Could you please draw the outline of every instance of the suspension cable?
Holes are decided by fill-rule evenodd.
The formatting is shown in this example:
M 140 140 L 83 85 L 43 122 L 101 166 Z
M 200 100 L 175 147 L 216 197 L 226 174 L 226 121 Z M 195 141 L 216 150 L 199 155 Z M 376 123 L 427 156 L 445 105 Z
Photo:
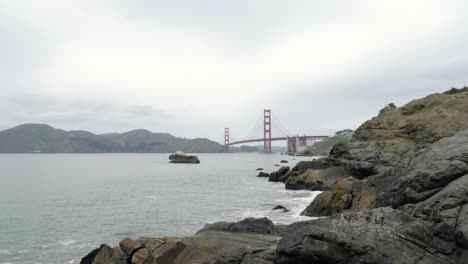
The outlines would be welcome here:
M 252 135 L 253 137 L 255 133 L 258 129 L 261 124 L 262 115 L 261 114 L 255 125 L 248 135 L 246 137 L 245 136 L 243 140 L 251 139 Z
M 278 123 L 277 126 L 282 128 L 280 129 L 285 131 L 282 132 L 286 131 L 287 132 L 286 135 L 292 135 L 294 134 L 290 132 L 286 127 L 287 126 L 284 126 L 278 117 L 273 113 L 272 115 L 274 120 Z

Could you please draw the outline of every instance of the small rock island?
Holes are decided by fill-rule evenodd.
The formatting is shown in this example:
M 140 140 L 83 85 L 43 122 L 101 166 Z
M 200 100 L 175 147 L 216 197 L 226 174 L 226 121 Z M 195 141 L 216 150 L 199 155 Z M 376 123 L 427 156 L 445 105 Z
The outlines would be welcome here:
M 200 161 L 197 156 L 192 155 L 188 155 L 181 151 L 176 151 L 176 152 L 170 155 L 169 157 L 170 163 L 188 163 L 199 164 L 200 162 Z

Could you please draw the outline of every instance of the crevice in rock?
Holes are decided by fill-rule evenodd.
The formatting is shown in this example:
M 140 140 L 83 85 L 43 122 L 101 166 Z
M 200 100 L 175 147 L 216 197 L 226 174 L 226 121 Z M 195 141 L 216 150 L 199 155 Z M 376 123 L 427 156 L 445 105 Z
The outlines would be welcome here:
M 131 264 L 133 255 L 138 251 L 143 248 L 145 248 L 145 246 L 143 245 L 139 247 L 134 249 L 129 255 L 127 259 L 127 264 Z

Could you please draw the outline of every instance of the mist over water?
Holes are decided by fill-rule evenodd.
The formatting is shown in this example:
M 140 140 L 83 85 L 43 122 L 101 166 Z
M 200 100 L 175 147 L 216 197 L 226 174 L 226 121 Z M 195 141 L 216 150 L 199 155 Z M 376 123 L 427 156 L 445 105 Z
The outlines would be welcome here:
M 289 167 L 301 160 L 311 160 L 311 157 L 291 157 L 274 154 L 198 154 L 202 164 L 168 164 L 168 154 L 0 154 L 0 263 L 78 263 L 81 258 L 102 243 L 116 245 L 123 237 L 154 236 L 190 236 L 208 222 L 241 220 L 246 217 L 268 217 L 276 223 L 289 223 L 310 218 L 298 215 L 318 192 L 285 190 L 283 183 L 271 183 L 265 178 L 257 178 L 256 168 L 261 167 L 270 172 L 277 169 L 274 165 L 283 159 L 289 160 Z M 277 204 L 283 205 L 292 211 L 286 213 L 270 210 Z

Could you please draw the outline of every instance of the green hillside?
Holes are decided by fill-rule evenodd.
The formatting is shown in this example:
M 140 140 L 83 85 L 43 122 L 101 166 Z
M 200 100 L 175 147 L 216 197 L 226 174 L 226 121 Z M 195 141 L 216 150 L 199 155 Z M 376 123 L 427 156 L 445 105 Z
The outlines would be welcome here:
M 25 124 L 6 130 L 0 132 L 0 153 L 29 153 L 33 152 L 50 153 L 93 153 L 116 152 L 161 153 L 169 153 L 177 151 L 205 153 L 222 152 L 222 145 L 216 142 L 202 138 L 192 139 L 178 138 L 166 133 L 153 133 L 147 130 L 140 129 L 131 131 L 124 133 L 112 133 L 99 135 L 86 131 L 66 131 L 42 124 Z

